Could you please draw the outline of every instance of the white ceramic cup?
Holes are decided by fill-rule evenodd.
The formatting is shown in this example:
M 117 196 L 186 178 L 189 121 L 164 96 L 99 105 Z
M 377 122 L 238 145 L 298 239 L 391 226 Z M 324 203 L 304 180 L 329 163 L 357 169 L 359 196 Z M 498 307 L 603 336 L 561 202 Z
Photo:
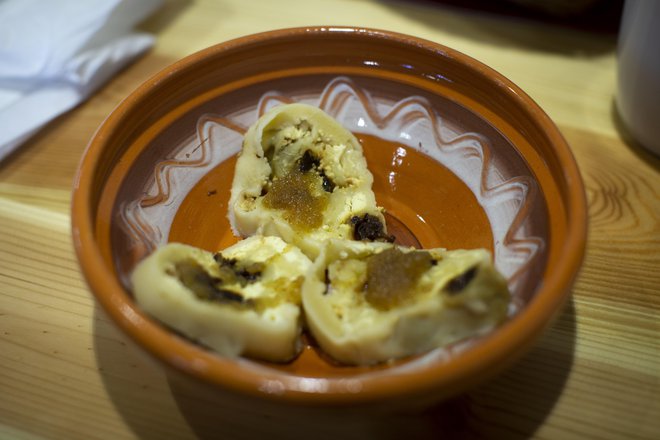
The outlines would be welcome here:
M 616 101 L 619 113 L 624 123 L 634 138 L 642 145 L 660 156 L 660 0 L 626 0 L 623 13 L 618 44 L 618 92 Z

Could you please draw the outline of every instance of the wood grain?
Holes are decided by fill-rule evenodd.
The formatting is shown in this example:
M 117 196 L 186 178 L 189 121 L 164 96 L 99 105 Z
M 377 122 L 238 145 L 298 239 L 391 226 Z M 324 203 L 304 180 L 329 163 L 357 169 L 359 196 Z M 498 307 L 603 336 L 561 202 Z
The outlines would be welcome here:
M 293 2 L 189 1 L 171 1 L 142 27 L 158 36 L 154 50 L 122 72 L 85 103 L 55 121 L 0 165 L 0 439 L 250 438 L 254 435 L 276 437 L 269 429 L 276 421 L 263 420 L 248 428 L 208 410 L 211 400 L 174 382 L 122 334 L 96 306 L 80 274 L 72 247 L 69 226 L 70 189 L 78 162 L 92 133 L 117 103 L 153 73 L 181 57 L 212 44 L 252 32 L 291 26 L 324 23 L 371 26 L 413 34 L 454 47 L 501 71 L 529 93 L 559 125 L 574 152 L 586 184 L 590 218 L 587 254 L 570 303 L 532 351 L 498 378 L 477 389 L 419 415 L 403 415 L 386 422 L 356 423 L 347 438 L 437 438 L 440 433 L 456 438 L 621 439 L 655 439 L 660 432 L 660 182 L 660 160 L 637 147 L 619 126 L 613 107 L 616 62 L 615 36 L 591 34 L 499 16 L 480 14 L 443 6 L 439 3 L 308 0 L 302 8 Z M 339 428 L 323 431 L 313 427 L 315 438 L 337 437 Z

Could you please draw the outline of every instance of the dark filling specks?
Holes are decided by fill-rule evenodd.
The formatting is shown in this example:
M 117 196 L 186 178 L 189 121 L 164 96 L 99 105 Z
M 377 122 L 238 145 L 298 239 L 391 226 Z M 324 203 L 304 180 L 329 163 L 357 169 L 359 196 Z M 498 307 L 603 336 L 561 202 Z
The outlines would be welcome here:
M 329 271 L 327 267 L 326 266 L 324 273 L 324 278 L 325 288 L 323 294 L 325 295 L 329 293 L 329 290 L 331 282 L 329 276 Z
M 452 279 L 446 284 L 445 289 L 449 294 L 457 294 L 464 290 L 467 285 L 473 280 L 477 273 L 479 267 L 474 266 L 463 273 L 457 276 Z
M 223 282 L 228 284 L 237 283 L 243 287 L 248 284 L 258 280 L 263 270 L 263 263 L 245 262 L 239 262 L 235 259 L 231 258 L 226 258 L 220 253 L 216 253 L 213 258 L 218 264 L 220 271 L 220 277 Z
M 298 161 L 298 168 L 300 172 L 305 173 L 311 170 L 320 166 L 320 161 L 310 150 L 306 150 L 303 155 Z
M 325 192 L 332 193 L 335 187 L 334 183 L 331 179 L 327 177 L 324 171 L 320 171 L 320 175 L 322 179 L 322 186 Z
M 310 150 L 306 150 L 301 158 L 297 160 L 297 164 L 298 170 L 302 173 L 306 173 L 312 170 L 316 170 L 319 175 L 322 179 L 322 187 L 325 192 L 332 193 L 335 187 L 334 182 L 326 175 L 324 170 L 320 167 L 320 159 L 313 154 Z
M 184 286 L 191 290 L 198 299 L 203 300 L 221 303 L 239 305 L 250 305 L 251 301 L 238 293 L 225 289 L 221 287 L 223 280 L 212 276 L 200 265 L 192 259 L 176 263 L 175 270 L 178 278 Z
M 360 241 L 364 240 L 373 241 L 380 240 L 389 242 L 393 242 L 395 238 L 393 236 L 385 234 L 383 224 L 378 217 L 367 213 L 363 217 L 354 216 L 350 219 L 350 223 L 354 226 L 353 238 Z

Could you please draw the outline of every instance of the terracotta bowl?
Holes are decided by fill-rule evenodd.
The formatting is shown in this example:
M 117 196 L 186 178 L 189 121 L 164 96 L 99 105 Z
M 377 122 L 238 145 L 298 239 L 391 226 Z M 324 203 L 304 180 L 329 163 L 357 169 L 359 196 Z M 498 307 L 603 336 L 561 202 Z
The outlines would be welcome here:
M 172 369 L 248 401 L 322 406 L 353 404 L 402 408 L 434 402 L 465 390 L 491 377 L 530 347 L 565 303 L 582 260 L 586 241 L 586 210 L 583 184 L 570 149 L 549 117 L 519 88 L 494 70 L 450 48 L 409 36 L 372 29 L 317 27 L 282 30 L 254 35 L 216 45 L 177 62 L 144 83 L 112 112 L 94 135 L 81 162 L 73 196 L 73 236 L 81 267 L 94 295 L 116 324 L 144 349 Z M 468 248 L 485 247 L 493 252 L 497 266 L 505 274 L 514 297 L 509 321 L 491 335 L 379 367 L 348 367 L 332 364 L 310 344 L 296 361 L 283 365 L 223 358 L 179 336 L 143 313 L 133 300 L 127 279 L 135 263 L 161 244 L 174 240 L 216 251 L 236 241 L 225 215 L 235 159 L 245 129 L 270 107 L 288 102 L 304 102 L 319 106 L 338 119 L 363 142 L 378 202 L 387 209 L 388 226 L 399 242 L 426 247 Z

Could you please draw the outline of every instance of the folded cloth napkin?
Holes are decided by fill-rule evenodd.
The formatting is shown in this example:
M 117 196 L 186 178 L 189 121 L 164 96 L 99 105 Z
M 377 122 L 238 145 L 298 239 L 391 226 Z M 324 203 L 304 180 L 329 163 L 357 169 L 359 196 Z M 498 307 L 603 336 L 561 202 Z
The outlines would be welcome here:
M 128 63 L 153 45 L 153 36 L 133 31 L 133 27 L 162 5 L 160 0 L 0 0 L 0 161 L 48 122 L 87 98 L 99 87 Z

